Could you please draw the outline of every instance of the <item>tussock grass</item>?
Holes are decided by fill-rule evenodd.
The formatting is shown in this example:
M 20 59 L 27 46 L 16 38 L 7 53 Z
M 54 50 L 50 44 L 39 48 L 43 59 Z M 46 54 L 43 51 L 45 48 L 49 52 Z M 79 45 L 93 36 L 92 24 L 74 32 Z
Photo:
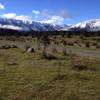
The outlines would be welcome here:
M 87 70 L 78 71 L 76 70 L 72 70 L 72 61 L 69 56 L 64 59 L 60 59 L 62 58 L 62 53 L 61 56 L 57 56 L 58 59 L 48 60 L 41 58 L 41 54 L 35 52 L 30 54 L 31 53 L 24 52 L 16 48 L 14 49 L 10 49 L 6 50 L 2 49 L 0 51 L 0 100 L 91 100 L 99 100 L 100 96 L 100 63 L 98 60 L 86 58 L 82 58 L 82 60 L 88 68 L 93 68 L 97 69 L 95 71 Z M 56 77 L 60 75 L 60 78 Z

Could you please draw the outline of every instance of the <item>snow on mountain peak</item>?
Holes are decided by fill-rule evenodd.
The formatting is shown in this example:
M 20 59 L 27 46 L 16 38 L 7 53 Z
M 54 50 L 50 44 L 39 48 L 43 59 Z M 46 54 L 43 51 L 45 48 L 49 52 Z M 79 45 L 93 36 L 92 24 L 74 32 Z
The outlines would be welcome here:
M 90 28 L 92 30 L 100 30 L 100 19 L 92 19 L 94 20 L 90 20 L 84 21 L 72 26 L 72 28 Z
M 27 18 L 27 15 L 25 19 L 25 15 L 23 19 L 23 16 L 20 16 L 18 17 L 10 19 L 12 18 L 0 18 L 0 28 L 11 29 L 23 31 L 33 31 L 31 30 L 36 31 L 53 31 L 57 29 L 57 26 L 56 28 L 51 24 L 47 24 L 33 21 L 31 19 Z
M 51 23 L 47 24 L 49 23 L 36 22 L 32 20 L 26 16 L 27 17 L 23 16 L 19 16 L 12 18 L 8 18 L 0 17 L 0 28 L 8 29 L 12 29 L 20 31 L 33 31 L 31 30 L 36 31 L 56 31 L 54 30 L 61 31 L 67 31 L 72 29 L 73 28 L 87 29 L 89 31 L 100 31 L 100 19 L 96 19 L 84 21 L 79 23 L 75 25 L 70 26 L 68 25 L 50 24 Z M 11 15 L 14 16 L 14 14 Z

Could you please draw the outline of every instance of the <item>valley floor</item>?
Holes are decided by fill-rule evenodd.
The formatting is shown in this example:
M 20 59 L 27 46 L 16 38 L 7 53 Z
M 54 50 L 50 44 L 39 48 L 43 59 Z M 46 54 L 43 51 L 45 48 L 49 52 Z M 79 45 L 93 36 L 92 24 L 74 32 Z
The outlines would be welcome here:
M 73 66 L 72 63 L 71 58 L 68 56 L 67 56 L 57 55 L 58 59 L 55 59 L 49 60 L 41 58 L 41 53 L 35 53 L 37 52 L 32 53 L 28 53 L 22 50 L 18 49 L 19 48 L 14 49 L 10 48 L 12 49 L 0 49 L 0 100 L 100 100 L 100 62 L 98 59 L 92 58 L 83 58 L 82 56 L 82 61 L 84 62 L 87 67 L 87 69 L 80 70 L 76 70 L 71 67 Z

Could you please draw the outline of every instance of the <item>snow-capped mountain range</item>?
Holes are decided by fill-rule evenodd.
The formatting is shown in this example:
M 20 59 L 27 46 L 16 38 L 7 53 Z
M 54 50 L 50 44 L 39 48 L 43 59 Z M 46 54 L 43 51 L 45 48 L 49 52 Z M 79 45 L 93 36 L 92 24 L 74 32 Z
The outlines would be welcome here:
M 75 25 L 71 26 L 71 28 L 75 28 L 86 29 L 89 31 L 100 31 L 100 19 L 92 19 L 94 20 L 89 20 L 81 22 Z
M 18 20 L 14 19 L 0 18 L 0 28 L 6 29 L 10 29 L 22 31 L 28 31 L 32 30 L 37 31 L 51 31 L 55 30 L 53 26 L 49 24 L 43 24 L 38 22 L 30 21 Z
M 33 21 L 29 21 L 25 20 L 26 21 L 22 20 L 10 19 L 4 18 L 0 18 L 0 28 L 7 29 L 11 29 L 21 31 L 33 31 L 31 30 L 36 31 L 56 31 L 54 30 L 61 31 L 59 30 L 67 31 L 73 29 L 73 28 L 86 29 L 89 31 L 100 31 L 100 19 L 96 19 L 84 21 L 79 23 L 75 25 L 67 26 L 69 25 L 57 25 L 45 23 L 42 23 Z

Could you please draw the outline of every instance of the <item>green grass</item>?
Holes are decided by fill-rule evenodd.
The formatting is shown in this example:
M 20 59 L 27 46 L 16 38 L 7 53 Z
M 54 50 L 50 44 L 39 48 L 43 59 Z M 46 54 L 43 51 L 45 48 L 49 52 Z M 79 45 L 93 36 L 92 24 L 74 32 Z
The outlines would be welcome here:
M 100 98 L 100 64 L 98 60 L 92 59 L 83 58 L 83 59 L 87 66 L 91 68 L 95 68 L 97 70 L 93 71 L 89 70 L 77 71 L 71 69 L 71 61 L 69 57 L 65 57 L 59 56 L 58 55 L 59 59 L 51 60 L 42 59 L 41 56 L 41 54 L 37 53 L 27 53 L 18 49 L 10 49 L 6 50 L 2 49 L 0 51 L 0 100 L 99 100 Z M 57 70 L 60 65 L 61 67 L 61 79 L 58 79 L 57 76 Z

